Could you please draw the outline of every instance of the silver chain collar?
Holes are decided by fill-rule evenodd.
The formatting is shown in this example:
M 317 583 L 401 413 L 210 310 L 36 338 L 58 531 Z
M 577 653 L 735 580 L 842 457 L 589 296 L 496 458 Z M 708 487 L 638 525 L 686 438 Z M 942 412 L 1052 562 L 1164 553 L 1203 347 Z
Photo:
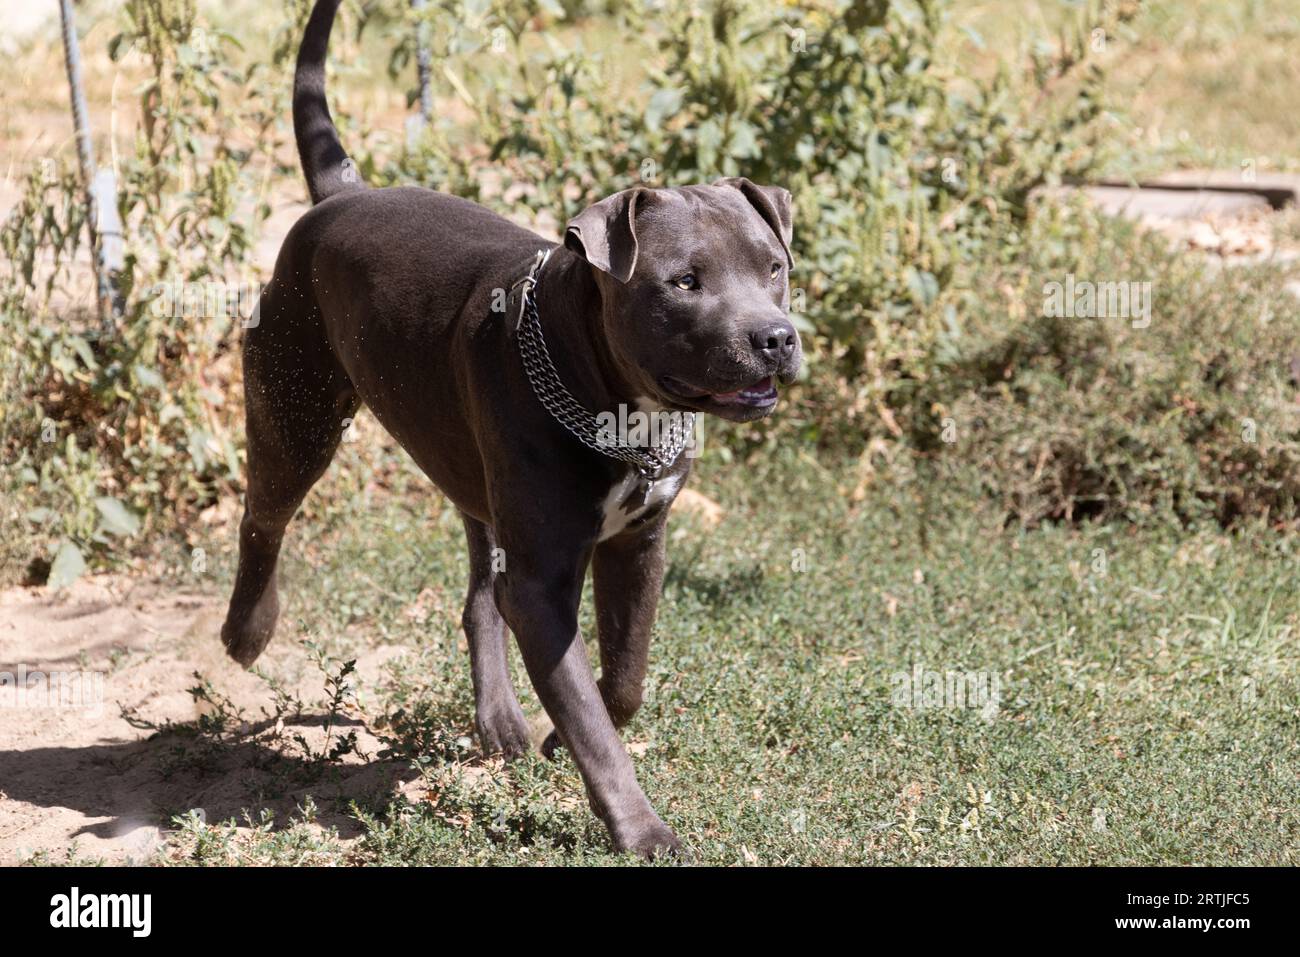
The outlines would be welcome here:
M 536 290 L 540 281 L 540 271 L 551 255 L 548 251 L 538 253 L 527 275 L 515 284 L 524 286 L 521 309 L 516 330 L 522 361 L 533 391 L 545 409 L 576 438 L 586 446 L 611 458 L 630 464 L 646 479 L 652 481 L 658 478 L 675 462 L 690 440 L 694 427 L 694 413 L 674 414 L 671 425 L 661 434 L 660 446 L 645 449 L 625 444 L 622 436 L 614 436 L 598 425 L 595 416 L 573 397 L 561 380 L 549 354 L 541 326 L 536 300 Z

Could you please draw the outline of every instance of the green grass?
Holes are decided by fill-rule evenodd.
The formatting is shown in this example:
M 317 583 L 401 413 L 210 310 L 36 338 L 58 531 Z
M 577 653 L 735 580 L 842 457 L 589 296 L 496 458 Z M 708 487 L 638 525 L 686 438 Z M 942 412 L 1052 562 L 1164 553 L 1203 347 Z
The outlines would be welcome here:
M 956 475 L 933 486 L 927 549 L 921 546 L 914 498 L 896 486 L 850 506 L 851 471 L 826 471 L 788 453 L 729 467 L 706 458 L 694 483 L 719 497 L 729 517 L 716 531 L 675 516 L 670 567 L 657 626 L 645 707 L 626 732 L 644 788 L 699 862 L 711 864 L 1296 864 L 1300 827 L 1295 806 L 1299 683 L 1294 638 L 1300 607 L 1293 585 L 1296 541 L 1264 531 L 1187 530 L 1163 524 L 1004 531 Z M 415 805 L 372 797 L 347 811 L 361 833 L 352 843 L 298 826 L 241 832 L 188 822 L 170 840 L 173 859 L 219 861 L 237 839 L 243 863 L 304 859 L 366 864 L 617 862 L 582 795 L 570 758 L 484 765 L 464 740 L 472 724 L 468 668 L 455 624 L 465 577 L 459 527 L 430 517 L 428 498 L 395 498 L 323 511 L 292 530 L 286 573 L 289 623 L 299 621 L 342 658 L 380 641 L 407 647 L 382 681 L 364 688 L 366 722 L 404 708 L 409 720 L 394 736 L 397 753 L 418 761 L 432 797 Z M 916 667 L 997 674 L 1002 696 L 991 721 L 977 708 L 914 708 L 895 705 L 896 675 Z M 424 587 L 446 596 L 451 608 L 422 627 L 402 615 L 402 607 Z M 351 486 L 354 468 L 345 461 L 326 482 Z M 592 633 L 589 595 L 583 629 Z

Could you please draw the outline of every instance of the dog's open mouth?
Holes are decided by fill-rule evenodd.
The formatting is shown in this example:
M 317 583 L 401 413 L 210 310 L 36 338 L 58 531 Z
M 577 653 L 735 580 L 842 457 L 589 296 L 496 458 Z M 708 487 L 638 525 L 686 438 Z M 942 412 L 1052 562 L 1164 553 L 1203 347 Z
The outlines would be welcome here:
M 672 377 L 664 377 L 660 382 L 672 395 L 692 403 L 703 403 L 711 405 L 765 410 L 775 405 L 778 399 L 778 393 L 773 377 L 769 375 L 751 384 L 732 391 L 716 393 L 700 390 Z
M 772 377 L 768 376 L 744 388 L 729 392 L 712 394 L 711 398 L 716 402 L 724 404 L 730 404 L 763 407 L 773 404 L 777 401 L 778 393 Z

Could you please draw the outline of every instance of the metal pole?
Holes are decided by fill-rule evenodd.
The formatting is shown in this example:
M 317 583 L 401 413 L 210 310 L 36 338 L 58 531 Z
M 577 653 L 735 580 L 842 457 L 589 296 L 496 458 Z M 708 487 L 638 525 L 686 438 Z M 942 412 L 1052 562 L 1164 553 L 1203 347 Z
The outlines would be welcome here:
M 432 56 L 428 40 L 429 28 L 428 21 L 421 16 L 417 23 L 416 55 L 421 117 L 426 128 L 432 125 L 433 117 L 433 98 L 431 78 L 432 66 L 431 67 Z M 426 0 L 411 0 L 413 8 L 419 16 L 426 7 Z
M 81 178 L 85 189 L 88 227 L 97 286 L 97 307 L 102 330 L 105 335 L 113 335 L 116 306 L 110 271 L 104 259 L 103 241 L 99 233 L 98 205 L 95 193 L 95 169 L 87 109 L 81 75 L 80 59 L 71 0 L 60 0 L 63 45 L 71 96 L 73 118 Z

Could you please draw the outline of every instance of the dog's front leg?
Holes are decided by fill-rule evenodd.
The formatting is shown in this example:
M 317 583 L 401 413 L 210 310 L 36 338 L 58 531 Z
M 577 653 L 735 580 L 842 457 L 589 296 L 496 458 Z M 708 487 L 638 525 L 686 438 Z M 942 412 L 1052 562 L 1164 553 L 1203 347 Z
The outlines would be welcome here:
M 679 848 L 679 840 L 655 813 L 635 777 L 631 760 L 610 718 L 595 680 L 576 621 L 587 556 L 564 557 L 556 554 L 557 536 L 533 548 L 514 542 L 506 545 L 507 569 L 496 581 L 497 604 L 517 639 L 531 681 L 562 743 L 573 757 L 585 783 L 592 808 L 608 827 L 616 848 L 650 856 Z
M 601 662 L 600 691 L 615 727 L 623 727 L 641 706 L 651 635 L 664 575 L 667 508 L 651 523 L 598 544 L 593 558 L 593 581 Z
M 629 531 L 597 545 L 593 557 L 593 582 L 601 665 L 598 687 L 608 713 L 616 728 L 622 728 L 641 707 L 652 631 L 664 575 L 667 509 L 649 525 Z M 549 757 L 562 741 L 553 729 L 542 744 L 542 751 Z

